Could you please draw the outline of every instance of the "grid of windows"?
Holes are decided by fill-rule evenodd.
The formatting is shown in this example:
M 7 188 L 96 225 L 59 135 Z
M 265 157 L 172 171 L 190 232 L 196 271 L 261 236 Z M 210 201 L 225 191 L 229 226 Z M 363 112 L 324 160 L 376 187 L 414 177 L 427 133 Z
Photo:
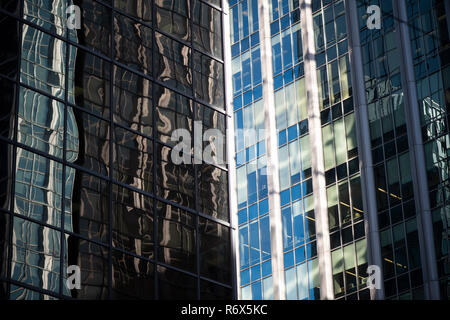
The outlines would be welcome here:
M 281 213 L 282 219 L 284 262 L 284 276 L 287 299 L 312 300 L 320 298 L 319 274 L 317 252 L 313 190 L 308 119 L 303 59 L 302 36 L 301 32 L 299 1 L 282 1 L 269 1 L 270 7 L 272 58 L 272 65 L 274 80 L 274 93 L 276 120 L 276 125 L 278 133 L 278 147 Z
M 316 55 L 317 77 L 319 93 L 319 103 L 322 128 L 322 134 L 325 176 L 327 188 L 327 195 L 334 294 L 335 298 L 351 300 L 360 299 L 369 299 L 369 293 L 366 289 L 367 249 L 364 227 L 364 214 L 362 198 L 355 118 L 353 100 L 353 91 L 350 74 L 345 6 L 344 1 L 313 1 L 313 18 Z
M 424 145 L 429 192 L 432 212 L 436 254 L 442 298 L 449 297 L 450 293 L 448 287 L 449 267 L 449 241 L 450 227 L 449 223 L 450 205 L 449 188 L 450 190 L 448 151 L 450 147 L 449 121 L 450 89 L 450 62 L 448 58 L 450 54 L 450 42 L 448 38 L 448 28 L 444 1 L 427 1 L 407 0 L 408 18 L 417 92 L 419 103 L 419 113 L 421 118 L 422 134 Z
M 183 158 L 190 160 L 185 164 L 175 165 L 172 159 L 173 142 L 170 137 L 175 129 L 186 128 L 193 135 L 206 136 L 208 128 L 218 129 L 224 136 L 226 131 L 222 50 L 222 12 L 220 2 L 192 0 L 182 1 L 45 1 L 23 0 L 0 4 L 1 25 L 6 31 L 1 40 L 13 44 L 5 53 L 6 63 L 0 66 L 2 128 L 0 144 L 2 172 L 0 230 L 0 297 L 14 299 L 52 299 L 56 298 L 109 299 L 125 298 L 162 299 L 231 298 L 233 294 L 227 170 L 223 164 L 195 164 L 193 150 Z M 64 25 L 67 5 L 73 4 L 80 6 L 82 17 L 81 30 L 67 30 Z M 70 290 L 65 285 L 68 265 L 78 265 L 81 270 L 81 290 Z M 214 139 L 210 135 L 203 145 L 218 154 Z M 199 128 L 192 125 L 197 121 L 203 124 Z
M 411 172 L 410 154 L 408 150 L 407 130 L 405 122 L 405 110 L 400 70 L 400 50 L 397 39 L 396 24 L 393 14 L 392 1 L 374 1 L 382 9 L 382 30 L 368 30 L 366 24 L 367 14 L 365 1 L 361 1 L 358 5 L 365 83 L 371 135 L 371 143 L 374 168 L 376 193 L 385 289 L 385 298 L 423 298 L 423 284 L 418 233 L 417 228 L 417 221 Z
M 244 0 L 242 1 L 230 1 L 231 48 L 232 58 L 231 64 L 234 114 L 235 148 L 239 236 L 239 264 L 241 295 L 242 299 L 273 299 L 270 235 L 269 207 L 267 177 L 267 164 L 266 145 L 264 129 L 264 103 L 262 99 L 262 79 L 259 31 L 258 0 Z

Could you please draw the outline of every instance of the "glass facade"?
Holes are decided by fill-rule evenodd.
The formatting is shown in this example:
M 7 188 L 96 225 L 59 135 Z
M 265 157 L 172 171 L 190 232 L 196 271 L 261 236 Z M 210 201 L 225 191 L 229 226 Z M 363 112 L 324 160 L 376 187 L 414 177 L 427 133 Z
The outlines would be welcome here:
M 237 202 L 238 211 L 239 257 L 240 288 L 242 299 L 273 299 L 271 252 L 267 168 L 266 137 L 264 130 L 264 104 L 262 88 L 262 77 L 260 33 L 260 23 L 257 0 L 230 1 L 229 15 L 230 23 L 232 84 L 234 115 Z
M 216 159 L 226 156 L 225 146 L 207 129 L 214 129 L 224 136 L 226 132 L 222 30 L 223 11 L 219 1 L 182 0 L 166 1 L 59 1 L 25 0 L 21 1 L 3 1 L 0 5 L 0 23 L 3 29 L 2 41 L 10 45 L 1 51 L 0 77 L 1 87 L 1 132 L 0 136 L 2 181 L 0 195 L 0 297 L 8 299 L 62 299 L 66 298 L 95 299 L 221 299 L 233 297 L 233 269 L 228 192 L 228 167 Z M 192 147 L 181 157 L 188 160 L 178 165 L 172 160 L 179 140 L 173 140 L 175 129 L 185 129 L 192 135 L 204 137 L 203 149 L 211 150 L 215 163 L 200 162 Z M 68 266 L 78 265 L 81 272 L 81 289 L 70 290 L 66 285 Z M 81 13 L 80 29 L 66 28 L 66 10 L 73 14 L 71 5 L 77 5 Z
M 319 275 L 331 273 L 332 299 L 361 300 L 374 298 L 367 285 L 367 268 L 373 261 L 374 247 L 379 247 L 383 285 L 382 297 L 388 299 L 425 299 L 438 296 L 443 300 L 449 297 L 448 225 L 449 217 L 448 151 L 449 147 L 448 112 L 450 83 L 449 62 L 449 5 L 443 1 L 402 0 L 398 1 L 358 0 L 353 8 L 346 0 L 270 0 L 266 11 L 258 0 L 230 1 L 230 15 L 234 120 L 236 135 L 237 208 L 232 209 L 239 222 L 239 297 L 243 299 L 319 299 L 324 297 L 326 284 L 319 281 Z M 263 177 L 258 170 L 264 166 L 271 168 L 264 157 L 266 150 L 264 135 L 248 138 L 244 129 L 267 129 L 263 115 L 268 115 L 273 110 L 276 124 L 278 148 L 272 151 L 278 153 L 283 259 L 283 293 L 273 297 L 273 289 L 276 285 L 270 276 L 274 245 L 266 235 L 270 235 L 269 226 L 275 222 L 273 209 L 263 199 L 272 195 L 261 192 Z M 328 227 L 324 235 L 329 240 L 330 252 L 320 253 L 321 241 L 316 231 L 319 225 L 316 215 L 324 203 L 317 203 L 313 182 L 316 178 L 325 180 Z M 402 44 L 404 33 L 399 27 L 407 22 L 407 41 L 411 47 L 415 90 L 417 94 L 419 110 L 404 95 L 412 95 L 410 88 L 406 88 L 409 51 Z M 410 112 L 419 112 L 425 165 L 417 164 L 416 146 L 411 134 L 413 127 Z M 312 125 L 308 108 L 315 108 L 310 92 L 317 92 L 320 118 L 320 141 L 311 141 Z M 422 209 L 417 178 L 419 170 L 426 172 L 430 211 Z M 260 81 L 260 62 L 270 58 L 273 67 L 268 76 L 273 78 L 273 86 Z M 370 4 L 381 9 L 381 29 L 368 28 Z M 315 61 L 317 82 L 309 90 L 307 63 L 311 50 Z M 432 263 L 425 258 L 426 237 L 431 237 L 435 247 L 436 261 Z M 371 244 L 369 215 L 378 221 L 379 244 Z M 429 278 L 429 270 L 437 266 L 440 293 L 435 293 Z M 363 72 L 363 83 L 352 83 L 354 66 L 360 64 Z M 318 172 L 319 165 L 312 160 L 314 152 L 322 153 L 324 172 Z M 270 40 L 258 38 L 264 23 L 269 24 Z M 274 105 L 260 99 L 263 89 L 273 94 Z M 312 19 L 313 30 L 302 30 L 304 16 Z M 368 149 L 374 165 L 367 168 L 363 160 Z M 432 221 L 433 235 L 427 234 L 423 219 Z M 398 18 L 400 7 L 406 8 L 407 21 Z M 331 267 L 321 262 L 321 255 L 329 255 Z M 360 118 L 358 108 L 367 108 L 367 118 Z M 355 92 L 362 92 L 365 101 L 356 101 Z M 369 193 L 363 184 L 372 184 L 374 193 Z M 360 43 L 354 43 L 352 32 L 357 32 Z M 364 174 L 363 170 L 373 170 L 373 179 Z M 314 48 L 308 48 L 311 32 Z M 271 294 L 266 294 L 266 285 L 270 286 Z M 260 239 L 266 239 L 266 251 Z M 361 60 L 354 52 L 361 50 Z M 357 27 L 351 30 L 349 23 Z M 368 205 L 372 198 L 374 206 Z

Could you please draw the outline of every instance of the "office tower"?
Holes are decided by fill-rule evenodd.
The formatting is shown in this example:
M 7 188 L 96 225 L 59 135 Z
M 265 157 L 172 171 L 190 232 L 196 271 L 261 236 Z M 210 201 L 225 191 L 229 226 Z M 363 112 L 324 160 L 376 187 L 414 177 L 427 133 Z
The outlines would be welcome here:
M 235 132 L 236 199 L 232 197 L 231 211 L 237 222 L 237 262 L 238 297 L 242 299 L 361 299 L 447 299 L 449 295 L 449 179 L 448 154 L 450 143 L 449 129 L 450 81 L 449 51 L 450 1 L 394 0 L 230 0 L 229 10 L 232 89 Z M 368 271 L 375 277 L 379 267 L 380 281 L 370 277 L 379 289 L 367 287 Z
M 225 154 L 224 145 L 218 144 L 219 138 L 211 135 L 212 128 L 224 135 L 227 127 L 222 26 L 225 13 L 219 0 L 183 0 L 163 1 L 25 0 L 0 2 L 0 18 L 2 47 L 0 58 L 1 106 L 1 133 L 0 296 L 5 299 L 221 299 L 234 297 L 233 264 L 228 193 L 228 166 L 217 157 Z M 194 153 L 193 141 L 182 154 L 183 163 L 175 163 L 173 159 L 180 156 L 178 145 L 186 146 L 187 141 L 178 141 L 177 129 L 184 129 L 193 139 L 200 135 L 203 149 L 212 151 L 212 162 L 202 161 L 203 153 Z M 66 283 L 77 283 L 72 279 L 74 265 L 80 269 L 80 288 L 73 288 Z

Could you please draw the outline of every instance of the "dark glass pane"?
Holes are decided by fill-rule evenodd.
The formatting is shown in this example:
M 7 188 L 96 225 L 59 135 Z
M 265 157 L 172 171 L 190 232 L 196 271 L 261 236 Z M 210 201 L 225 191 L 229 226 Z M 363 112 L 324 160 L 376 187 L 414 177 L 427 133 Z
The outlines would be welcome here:
M 155 77 L 170 87 L 176 88 L 185 93 L 192 93 L 192 72 L 190 68 L 191 50 L 189 47 L 185 46 L 178 42 L 167 37 L 160 33 L 156 32 L 155 34 L 156 44 L 158 51 L 155 62 Z
M 115 144 L 114 153 L 114 178 L 119 181 L 127 184 L 147 192 L 153 192 L 153 142 L 145 137 L 137 135 L 130 131 L 117 127 L 116 126 L 114 140 Z
M 12 177 L 13 170 L 12 165 L 14 155 L 14 151 L 13 146 L 6 143 L 0 140 L 0 208 L 6 210 L 10 210 L 11 201 Z
M 138 255 L 148 258 L 153 258 L 154 243 L 153 230 L 153 201 L 148 197 L 120 186 L 113 185 L 113 229 L 112 240 L 115 247 L 126 250 Z
M 116 9 L 120 9 L 129 15 L 139 19 L 146 23 L 151 23 L 152 17 L 151 6 L 151 2 L 146 0 L 137 0 L 133 1 L 121 0 L 114 0 L 114 5 Z
M 158 275 L 158 279 L 159 299 L 166 300 L 190 300 L 197 299 L 197 281 L 195 278 L 183 273 L 176 271 L 160 266 L 159 265 L 157 269 Z
M 76 164 L 84 167 L 90 170 L 95 171 L 107 177 L 109 170 L 109 152 L 110 128 L 109 123 L 105 121 L 77 109 L 73 109 L 74 111 L 76 121 L 78 128 L 78 133 L 80 138 L 79 143 L 79 152 L 77 155 Z
M 66 202 L 66 230 L 76 233 L 93 240 L 105 243 L 108 243 L 109 205 L 109 187 L 107 181 L 98 178 L 92 175 L 85 173 L 80 170 L 75 170 L 70 168 L 66 168 L 66 175 L 74 175 L 73 185 L 70 191 L 72 195 L 72 202 Z M 71 218 L 68 222 L 67 212 L 71 212 Z
M 112 265 L 113 274 L 112 289 L 112 299 L 154 299 L 155 286 L 154 273 L 154 267 L 153 263 L 119 252 L 114 250 L 112 254 Z
M 114 18 L 114 58 L 118 61 L 145 74 L 152 75 L 152 45 L 153 41 L 151 29 L 124 16 L 117 13 Z
M 203 300 L 230 300 L 233 298 L 231 289 L 203 280 L 201 280 L 200 285 L 200 299 Z
M 227 172 L 211 165 L 200 165 L 198 168 L 198 181 L 199 185 L 198 196 L 198 200 L 199 210 L 216 218 L 229 221 L 228 204 L 228 187 Z
M 0 74 L 5 75 L 11 78 L 15 79 L 17 75 L 18 68 L 19 40 L 19 26 L 17 22 L 13 19 L 1 13 L 0 14 L 0 27 L 2 31 L 0 35 L 0 40 L 2 44 L 4 44 L 0 53 Z M 12 9 L 12 7 L 18 6 L 19 1 L 9 1 L 9 4 L 3 1 L 0 5 L 2 8 L 5 6 Z M 3 99 L 3 94 L 7 93 L 6 89 L 5 92 L 2 92 L 2 101 Z M 2 91 L 4 87 L 2 85 Z
M 194 198 L 195 194 L 194 192 L 195 186 L 194 169 L 192 164 L 174 164 L 173 160 L 175 151 L 167 147 L 157 144 L 157 160 L 158 158 L 156 179 L 157 183 L 157 195 L 166 199 L 187 207 L 194 208 L 195 206 Z
M 75 103 L 80 106 L 96 114 L 107 118 L 109 117 L 110 99 L 110 64 L 104 60 L 81 49 L 76 49 L 75 87 Z
M 192 139 L 193 125 L 192 121 L 193 115 L 193 106 L 191 100 L 166 88 L 158 85 L 155 92 L 156 112 L 156 126 L 158 139 L 163 142 L 172 146 L 175 146 L 180 141 L 173 141 L 172 136 L 174 130 L 180 129 L 187 135 L 189 132 L 189 138 L 185 141 L 183 136 L 182 144 L 186 146 L 191 153 L 192 151 Z
M 81 0 L 76 4 L 80 7 L 82 15 L 82 23 L 81 28 L 77 34 L 79 43 L 98 51 L 106 55 L 110 56 L 111 23 L 111 9 L 109 9 L 105 6 L 95 1 L 91 1 Z
M 153 103 L 152 98 L 152 83 L 148 80 L 134 73 L 114 65 L 114 121 L 118 123 L 148 136 L 152 136 Z
M 73 236 L 69 236 L 67 249 L 68 251 L 68 261 L 69 265 L 77 265 L 80 267 L 81 279 L 81 288 L 71 290 L 70 295 L 75 298 L 88 300 L 108 299 L 108 264 L 109 258 L 108 249 L 85 240 Z
M 162 0 L 155 0 L 156 20 L 156 27 L 162 31 L 166 33 L 170 34 L 176 37 L 181 40 L 189 41 L 191 32 L 190 31 L 190 0 L 170 0 L 166 1 Z
M 195 52 L 194 57 L 194 77 L 195 81 L 194 85 L 196 97 L 210 104 L 222 109 L 224 108 L 224 92 L 223 65 L 215 60 L 199 53 Z
M 196 246 L 195 217 L 191 214 L 183 210 L 161 202 L 157 202 L 158 218 L 158 251 L 159 249 L 158 259 L 162 262 L 192 272 L 196 272 Z
M 194 47 L 204 51 L 218 58 L 222 58 L 222 38 L 221 19 L 221 15 L 219 11 L 197 0 L 194 0 L 193 25 L 193 35 Z
M 231 280 L 230 266 L 231 264 L 231 252 L 229 228 L 204 218 L 199 218 L 199 235 L 200 257 L 200 271 L 201 275 L 223 283 L 230 284 Z

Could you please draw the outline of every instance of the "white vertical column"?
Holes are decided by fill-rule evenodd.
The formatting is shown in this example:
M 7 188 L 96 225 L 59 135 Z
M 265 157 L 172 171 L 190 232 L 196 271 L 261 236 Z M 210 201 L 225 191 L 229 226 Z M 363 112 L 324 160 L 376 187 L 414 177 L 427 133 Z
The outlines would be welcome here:
M 234 292 L 235 299 L 241 299 L 240 280 L 240 269 L 239 242 L 238 219 L 237 214 L 238 210 L 236 188 L 236 174 L 235 151 L 235 140 L 233 115 L 232 84 L 231 80 L 232 76 L 231 63 L 231 47 L 229 13 L 228 0 L 222 0 L 222 7 L 224 11 L 222 15 L 222 35 L 224 67 L 225 94 L 226 112 L 226 138 L 227 156 L 228 178 L 229 209 L 231 228 L 232 263 L 234 263 L 234 267 L 232 271 L 232 281 Z
M 365 231 L 367 238 L 368 248 L 368 264 L 378 266 L 382 271 L 382 261 L 378 222 L 375 183 L 371 147 L 371 142 L 366 97 L 365 84 L 360 41 L 357 6 L 355 1 L 346 1 L 346 9 L 348 29 L 349 49 L 349 54 L 351 66 L 356 121 L 356 125 L 358 140 L 358 148 L 360 157 L 360 161 L 363 201 L 364 209 Z M 371 299 L 384 299 L 384 282 L 381 282 L 381 286 L 380 290 L 371 289 Z
M 276 300 L 286 300 L 284 273 L 283 247 L 282 236 L 282 225 L 280 201 L 279 168 L 276 120 L 273 87 L 272 54 L 269 8 L 269 1 L 265 0 L 261 0 L 257 2 L 260 21 L 261 51 L 261 60 L 263 87 L 265 135 L 267 147 L 267 179 L 269 196 L 270 218 L 270 233 L 271 245 L 272 267 L 273 291 L 273 298 Z
M 394 1 L 394 14 L 397 18 L 397 23 L 399 30 L 398 34 L 402 56 L 401 62 L 402 84 L 404 89 L 405 101 L 405 116 L 407 125 L 410 155 L 412 167 L 412 174 L 416 204 L 418 215 L 418 219 L 419 239 L 421 243 L 421 249 L 424 278 L 425 294 L 428 299 L 440 299 L 440 294 L 433 234 L 432 219 L 429 199 L 425 160 L 419 112 L 419 108 L 416 88 L 416 84 L 413 66 L 411 46 L 406 5 L 405 0 Z
M 319 269 L 321 300 L 334 299 L 332 272 L 328 214 L 326 188 L 324 162 L 320 114 L 319 97 L 315 56 L 314 30 L 311 4 L 312 0 L 300 0 L 301 18 L 301 24 L 302 40 L 304 55 L 304 64 L 308 111 L 308 120 L 310 140 L 313 188 L 315 218 Z

